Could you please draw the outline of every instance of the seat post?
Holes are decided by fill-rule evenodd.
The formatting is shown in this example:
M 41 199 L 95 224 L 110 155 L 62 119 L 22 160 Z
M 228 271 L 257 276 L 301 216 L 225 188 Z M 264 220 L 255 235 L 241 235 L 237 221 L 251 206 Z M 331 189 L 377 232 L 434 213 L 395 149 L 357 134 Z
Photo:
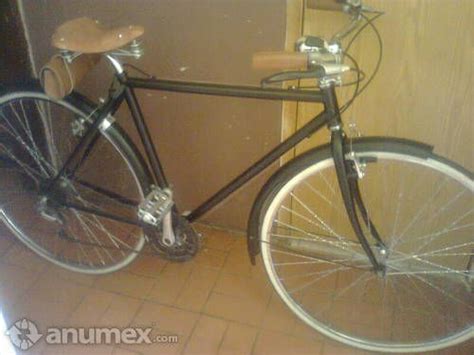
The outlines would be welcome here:
M 112 65 L 114 68 L 117 74 L 122 74 L 124 73 L 124 69 L 121 62 L 111 54 L 107 54 L 106 57 Z

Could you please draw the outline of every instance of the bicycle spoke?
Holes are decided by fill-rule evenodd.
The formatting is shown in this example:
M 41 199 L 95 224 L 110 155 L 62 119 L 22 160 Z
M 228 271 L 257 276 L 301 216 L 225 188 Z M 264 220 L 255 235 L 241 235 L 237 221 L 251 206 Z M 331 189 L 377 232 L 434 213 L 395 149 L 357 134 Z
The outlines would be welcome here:
M 90 265 L 93 265 L 90 260 L 89 261 L 90 255 L 86 251 L 81 243 L 76 243 L 80 252 L 85 258 L 85 260 L 89 260 L 87 263 Z M 75 240 L 80 240 L 71 229 L 71 227 L 72 226 L 68 225 L 66 227 Z M 79 252 L 76 252 L 76 256 L 78 253 Z M 80 257 L 79 260 L 82 260 Z M 100 256 L 99 257 L 100 259 Z
M 443 229 L 427 235 L 413 238 L 413 240 L 419 241 L 427 239 L 415 252 L 419 252 L 421 250 L 426 246 L 437 238 L 441 236 L 445 235 L 450 232 L 455 231 L 461 230 L 467 228 L 471 228 L 474 224 L 463 225 L 454 227 L 458 222 L 463 220 L 467 216 L 474 212 L 474 208 L 457 218 L 446 227 Z
M 20 118 L 18 113 L 14 110 L 15 114 L 18 118 L 18 120 L 21 124 L 33 148 L 36 153 L 36 155 L 41 162 L 47 167 L 50 173 L 54 173 L 51 166 L 47 160 L 43 157 L 33 137 L 33 136 L 29 123 L 29 121 L 26 114 L 23 103 L 23 99 L 19 101 L 24 120 L 24 124 Z
M 122 255 L 125 255 L 124 251 L 121 248 L 121 246 L 125 247 L 128 250 L 135 251 L 139 252 L 138 251 L 133 249 L 133 246 L 116 237 L 114 234 L 110 233 L 98 219 L 96 216 L 91 217 L 87 217 L 85 216 L 89 221 L 89 222 L 93 224 L 99 229 L 107 235 L 107 236 L 112 242 L 116 247 L 117 249 L 121 250 Z
M 328 188 L 332 193 L 333 196 L 338 196 L 339 194 L 339 192 L 335 190 L 333 186 L 329 183 L 327 179 L 324 175 L 324 173 L 320 172 L 319 172 L 318 176 L 321 177 L 322 181 L 325 183 Z
M 335 236 L 338 236 L 338 234 L 327 225 L 322 218 L 321 218 L 315 213 L 305 204 L 291 192 L 290 195 L 294 199 L 311 215 L 317 219 L 324 227 L 324 229 Z
M 44 109 L 40 105 L 39 101 L 35 101 L 35 106 L 37 110 L 41 117 L 41 122 L 42 120 L 44 126 L 47 144 L 47 148 L 49 151 L 49 155 L 51 159 L 53 171 L 54 175 L 59 171 L 59 167 L 62 166 L 61 156 L 60 156 L 55 140 L 55 136 L 53 133 L 52 125 L 52 121 L 50 113 L 46 114 Z M 48 111 L 50 111 L 50 106 L 48 103 Z M 42 104 L 46 104 L 43 101 Z
M 439 196 L 439 194 L 444 186 L 447 182 L 447 178 L 446 177 L 441 185 L 440 183 L 436 191 L 424 204 L 418 211 L 417 213 L 407 225 L 403 231 L 401 232 L 397 238 L 395 238 L 390 247 L 390 248 L 395 249 L 398 243 L 403 239 L 406 234 L 414 224 L 418 221 L 419 221 L 426 209 L 431 206 L 432 202 Z
M 331 270 L 324 273 L 319 277 L 315 278 L 309 282 L 305 283 L 304 285 L 299 287 L 292 290 L 288 290 L 288 293 L 291 294 L 296 293 L 314 284 L 322 279 L 326 278 L 331 275 L 339 271 L 345 269 L 341 267 L 341 268 Z
M 374 277 L 372 273 L 364 272 L 366 273 L 361 273 L 361 275 L 359 276 L 353 281 L 348 285 L 334 294 L 333 299 L 337 299 L 337 298 L 342 296 L 361 282 L 363 282 L 372 277 Z M 323 313 L 328 310 L 331 305 L 324 307 L 320 312 L 316 313 L 319 314 Z
M 461 244 L 431 251 L 419 254 L 412 254 L 400 259 L 396 259 L 393 261 L 397 261 L 401 260 L 401 261 L 409 259 L 413 257 L 430 256 L 461 256 L 465 255 L 469 256 L 472 255 L 472 251 L 471 253 L 442 253 L 450 250 L 457 249 L 461 247 L 465 247 L 467 246 L 474 245 L 474 242 L 468 242 Z
M 19 166 L 23 168 L 24 172 L 26 172 L 35 182 L 39 182 L 40 179 L 42 179 L 42 175 L 38 172 L 27 165 L 23 162 L 18 159 L 10 150 L 5 147 L 4 146 L 4 150 L 11 159 L 16 162 Z
M 295 279 L 306 278 L 312 276 L 321 275 L 324 277 L 328 276 L 335 270 L 337 271 L 342 270 L 347 268 L 339 267 L 341 268 L 336 269 L 320 271 L 312 272 L 301 274 L 294 275 L 282 277 L 278 279 L 281 281 L 293 280 Z
M 14 127 L 6 117 L 2 113 L 1 115 L 9 127 L 9 129 L 2 125 L 1 126 L 5 129 L 11 134 L 13 138 L 17 140 L 20 144 L 28 153 L 34 160 L 40 169 L 43 176 L 49 176 L 46 170 L 42 164 L 46 162 L 37 149 L 35 152 L 21 137 L 21 135 Z M 13 112 L 16 112 L 12 106 Z
M 443 289 L 435 285 L 431 282 L 430 282 L 421 276 L 415 273 L 413 273 L 409 274 L 411 275 L 422 282 L 428 285 L 433 289 L 441 293 L 452 300 L 462 304 L 463 305 L 474 310 L 474 306 L 468 304 L 456 297 L 452 295 Z M 405 273 L 401 273 L 400 275 L 405 275 Z
M 428 219 L 426 220 L 425 224 L 428 225 L 433 221 L 440 217 L 441 215 L 447 211 L 448 211 L 449 206 L 450 207 L 458 200 L 464 195 L 465 195 L 467 191 L 466 190 L 462 190 L 452 198 L 446 203 Z
M 335 203 L 325 196 L 320 192 L 315 189 L 312 185 L 307 182 L 304 182 L 304 185 L 308 187 L 315 195 L 321 197 L 329 206 L 334 207 L 335 207 L 337 212 L 339 212 L 340 215 L 345 217 L 346 215 L 345 211 L 342 210 L 340 206 L 335 206 Z
M 99 240 L 96 236 L 91 230 L 87 224 L 82 218 L 82 217 L 79 212 L 75 211 L 74 210 L 74 214 L 80 223 L 82 225 L 86 235 L 91 243 L 92 244 L 96 244 L 99 246 L 93 248 L 99 258 L 103 264 L 107 264 L 106 263 L 101 254 L 98 250 L 103 250 L 110 260 L 114 260 L 112 256 L 107 248 L 102 248 L 100 247 L 102 243 Z

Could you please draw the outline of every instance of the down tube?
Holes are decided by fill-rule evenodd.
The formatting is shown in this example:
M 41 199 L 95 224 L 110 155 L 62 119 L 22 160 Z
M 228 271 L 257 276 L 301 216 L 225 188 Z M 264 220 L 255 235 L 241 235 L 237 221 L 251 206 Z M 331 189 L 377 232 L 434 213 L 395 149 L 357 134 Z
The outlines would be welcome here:
M 227 197 L 265 169 L 285 153 L 296 145 L 305 138 L 306 138 L 324 126 L 332 116 L 332 115 L 324 111 L 315 117 L 298 131 L 277 146 L 249 168 L 216 193 L 193 211 L 186 218 L 191 222 L 197 219 L 221 202 Z

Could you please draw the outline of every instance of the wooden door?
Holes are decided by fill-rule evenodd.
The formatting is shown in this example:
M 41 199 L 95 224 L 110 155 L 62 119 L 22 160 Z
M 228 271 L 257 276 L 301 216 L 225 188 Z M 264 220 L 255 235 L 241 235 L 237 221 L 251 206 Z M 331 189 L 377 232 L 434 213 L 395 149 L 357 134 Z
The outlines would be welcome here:
M 418 140 L 435 146 L 435 152 L 448 157 L 473 170 L 474 164 L 472 141 L 474 137 L 473 114 L 473 66 L 474 2 L 470 0 L 364 0 L 364 3 L 386 12 L 376 23 L 383 40 L 383 58 L 379 73 L 369 87 L 343 116 L 347 131 L 350 123 L 354 123 L 363 135 L 387 135 Z M 349 18 L 345 14 L 306 8 L 302 0 L 288 0 L 287 37 L 287 49 L 292 50 L 295 38 L 301 35 L 312 35 L 329 37 L 346 23 Z M 286 103 L 284 108 L 283 121 L 283 137 L 287 136 L 297 128 L 302 126 L 318 112 L 322 110 L 322 106 L 313 104 L 294 104 Z M 376 36 L 367 29 L 352 46 L 351 53 L 369 76 L 377 60 L 378 50 Z M 298 146 L 295 153 L 298 154 L 329 139 L 329 133 L 323 130 Z M 344 103 L 351 95 L 353 87 L 338 89 L 340 104 Z
M 364 3 L 386 12 L 376 23 L 383 41 L 383 58 L 379 72 L 370 86 L 343 115 L 346 133 L 353 136 L 359 132 L 365 136 L 379 135 L 401 137 L 424 142 L 434 146 L 435 153 L 448 157 L 472 171 L 474 167 L 473 143 L 474 133 L 472 104 L 473 98 L 473 67 L 474 1 L 467 0 L 364 0 Z M 385 224 L 386 216 L 394 212 L 401 187 L 406 187 L 405 193 L 411 200 L 420 202 L 406 207 L 400 215 L 398 224 L 411 226 L 413 220 L 420 217 L 417 207 L 423 206 L 423 217 L 434 223 L 420 224 L 419 228 L 436 227 L 440 228 L 472 206 L 472 195 L 456 201 L 456 205 L 440 216 L 439 211 L 432 210 L 427 196 L 433 196 L 436 190 L 437 202 L 434 208 L 444 205 L 438 201 L 449 202 L 454 192 L 447 190 L 440 194 L 437 186 L 438 180 L 426 180 L 417 173 L 408 169 L 402 174 L 392 167 L 387 169 L 384 184 L 368 173 L 363 184 L 371 217 L 381 229 Z M 283 215 L 278 218 L 300 230 L 322 232 L 315 227 L 313 215 L 308 211 L 317 211 L 317 218 L 332 226 L 336 226 L 338 235 L 355 238 L 348 223 L 337 185 L 336 175 L 328 173 L 322 180 L 319 175 L 309 180 L 289 197 Z M 295 39 L 302 35 L 313 35 L 328 38 L 347 23 L 349 17 L 342 13 L 308 9 L 303 0 L 288 0 L 287 50 L 293 50 Z M 282 137 L 286 137 L 305 124 L 324 108 L 321 104 L 296 103 L 284 103 Z M 376 37 L 372 31 L 366 30 L 352 46 L 351 53 L 368 76 L 372 73 L 378 59 L 378 47 Z M 283 162 L 311 148 L 329 141 L 330 134 L 328 130 L 322 130 L 300 144 L 284 158 Z M 338 88 L 339 100 L 342 106 L 353 94 L 353 87 Z M 395 234 L 395 228 L 391 231 L 381 230 L 384 238 Z M 410 233 L 416 235 L 428 232 L 411 228 Z M 302 81 L 291 85 L 314 85 L 314 82 Z M 297 196 L 307 197 L 303 204 L 297 200 Z M 340 209 L 325 209 L 328 203 Z M 471 238 L 468 234 L 459 238 Z M 404 185 L 399 181 L 402 175 Z M 440 247 L 433 243 L 432 248 Z M 356 129 L 349 128 L 355 124 Z

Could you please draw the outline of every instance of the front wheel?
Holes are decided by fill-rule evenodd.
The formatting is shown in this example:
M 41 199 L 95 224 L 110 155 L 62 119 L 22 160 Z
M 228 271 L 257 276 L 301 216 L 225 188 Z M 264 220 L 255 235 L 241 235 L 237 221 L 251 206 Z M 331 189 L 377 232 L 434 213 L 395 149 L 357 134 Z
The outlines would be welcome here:
M 334 339 L 351 346 L 374 351 L 393 352 L 419 352 L 443 348 L 471 339 L 474 335 L 474 273 L 473 266 L 474 244 L 474 186 L 473 175 L 455 164 L 433 154 L 422 147 L 395 140 L 366 139 L 352 142 L 352 150 L 364 175 L 358 180 L 363 200 L 370 219 L 384 243 L 385 249 L 371 236 L 371 228 L 363 225 L 365 234 L 379 262 L 385 266 L 385 273 L 375 273 L 370 263 L 349 223 L 338 186 L 336 173 L 329 147 L 307 153 L 280 170 L 267 185 L 260 214 L 260 246 L 266 271 L 277 293 L 297 316 L 313 328 Z

